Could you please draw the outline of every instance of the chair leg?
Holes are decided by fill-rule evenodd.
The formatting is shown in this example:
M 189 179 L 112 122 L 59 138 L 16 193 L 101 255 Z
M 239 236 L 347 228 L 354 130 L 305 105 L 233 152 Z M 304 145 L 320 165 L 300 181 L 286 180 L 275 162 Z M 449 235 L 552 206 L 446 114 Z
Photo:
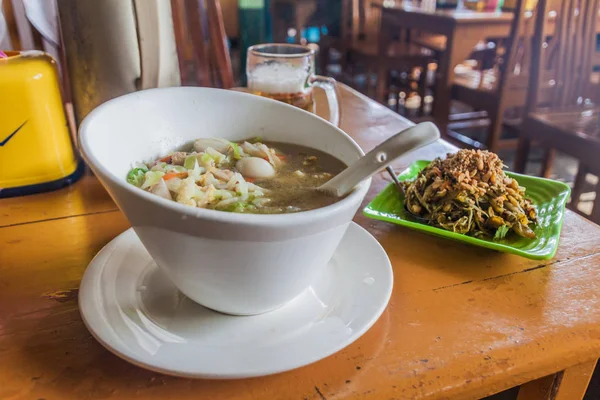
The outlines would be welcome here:
M 418 84 L 418 93 L 421 98 L 421 104 L 419 110 L 419 115 L 424 117 L 425 113 L 424 110 L 426 90 L 427 72 L 427 67 L 429 59 L 421 64 L 422 69 Z
M 317 56 L 317 57 L 319 69 L 318 73 L 325 76 L 327 75 L 327 66 L 329 63 L 330 47 L 328 46 L 324 46 L 319 49 L 319 52 Z
M 379 80 L 379 76 L 377 76 L 377 81 L 375 87 L 372 83 L 371 77 L 373 73 L 373 68 L 369 65 L 366 69 L 365 73 L 365 77 L 366 89 L 368 97 L 376 99 L 376 100 L 381 102 L 378 91 Z
M 385 98 L 385 93 L 387 92 L 387 88 L 388 82 L 387 83 L 388 73 L 388 69 L 385 63 L 381 63 L 377 69 L 377 74 L 376 91 L 375 96 L 376 100 L 381 103 L 385 103 L 386 99 Z
M 503 109 L 501 106 L 496 113 L 490 115 L 490 123 L 486 145 L 489 151 L 494 152 L 498 152 L 498 146 L 502 132 L 502 125 Z
M 272 19 L 272 37 L 275 42 L 285 42 L 287 37 L 287 33 L 285 28 L 286 24 L 284 20 L 280 17 L 275 17 L 281 15 L 280 10 L 275 4 L 271 3 L 270 10 L 270 15 L 275 16 Z
M 517 400 L 549 399 L 560 400 L 579 400 L 583 399 L 596 366 L 596 359 L 568 368 L 562 371 L 521 385 L 518 393 Z
M 513 167 L 514 171 L 518 173 L 524 173 L 529 154 L 531 141 L 527 138 L 526 138 L 521 135 L 519 138 L 515 156 L 515 159 Z
M 585 179 L 589 169 L 585 166 L 580 163 L 578 167 L 578 170 L 575 178 L 574 185 L 571 195 L 571 207 L 576 210 L 580 199 L 580 197 L 583 191 L 583 187 L 585 184 Z
M 599 180 L 596 186 L 595 191 L 596 195 L 593 206 L 592 211 L 590 218 L 595 223 L 600 225 L 600 178 L 599 176 Z
M 303 26 L 300 14 L 298 8 L 297 4 L 294 3 L 294 19 L 295 23 L 296 35 L 295 39 L 297 44 L 301 44 L 302 42 L 302 30 Z
M 552 171 L 552 166 L 555 156 L 555 149 L 551 148 L 546 148 L 548 149 L 545 149 L 542 161 L 542 167 L 539 175 L 545 178 L 549 178 Z
M 344 72 L 347 72 L 347 76 L 348 80 L 350 86 L 354 88 L 355 86 L 355 67 L 356 63 L 353 59 L 351 54 L 347 52 L 345 62 L 347 66 L 345 69 L 343 65 L 341 70 L 342 76 L 344 76 Z
M 348 66 L 349 52 L 347 48 L 347 46 L 343 38 L 336 48 L 338 51 L 340 55 L 340 62 L 341 72 L 345 71 Z

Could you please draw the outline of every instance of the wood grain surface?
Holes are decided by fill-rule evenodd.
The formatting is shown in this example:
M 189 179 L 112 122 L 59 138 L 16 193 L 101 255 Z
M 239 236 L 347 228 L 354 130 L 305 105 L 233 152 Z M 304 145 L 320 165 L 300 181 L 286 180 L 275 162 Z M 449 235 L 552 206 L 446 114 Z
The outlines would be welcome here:
M 354 220 L 370 231 L 385 248 L 394 267 L 395 285 L 389 307 L 370 331 L 344 350 L 317 363 L 286 373 L 267 377 L 233 381 L 193 380 L 165 376 L 138 368 L 113 355 L 94 340 L 84 326 L 77 307 L 78 284 L 89 261 L 108 242 L 130 225 L 93 177 L 89 175 L 70 188 L 50 193 L 0 200 L 0 399 L 333 399 L 475 399 L 578 365 L 591 366 L 600 353 L 600 228 L 567 210 L 557 258 L 541 262 L 489 251 L 418 233 L 398 226 L 366 219 L 359 213 Z M 409 122 L 367 98 L 342 86 L 342 126 L 366 151 L 390 135 L 408 126 Z M 454 148 L 441 141 L 395 163 L 398 170 L 416 158 L 432 158 Z M 373 182 L 367 201 L 387 185 L 388 178 L 381 173 Z

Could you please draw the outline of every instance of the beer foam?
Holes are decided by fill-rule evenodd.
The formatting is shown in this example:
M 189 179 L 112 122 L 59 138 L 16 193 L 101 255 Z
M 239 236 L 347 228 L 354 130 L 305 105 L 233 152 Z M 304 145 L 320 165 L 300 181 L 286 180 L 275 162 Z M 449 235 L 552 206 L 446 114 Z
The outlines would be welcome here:
M 254 70 L 248 75 L 248 83 L 249 87 L 252 91 L 256 91 L 264 93 L 294 93 L 303 92 L 308 88 L 305 88 L 305 84 L 310 73 L 303 68 L 292 66 L 288 64 L 276 63 L 271 64 L 263 64 L 256 66 Z

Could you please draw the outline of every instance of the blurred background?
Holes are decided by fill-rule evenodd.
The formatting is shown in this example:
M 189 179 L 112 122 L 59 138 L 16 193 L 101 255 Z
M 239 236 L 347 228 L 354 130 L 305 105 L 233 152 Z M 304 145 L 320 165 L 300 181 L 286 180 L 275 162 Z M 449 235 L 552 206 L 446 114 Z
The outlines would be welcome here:
M 307 44 L 317 49 L 316 73 L 333 77 L 414 122 L 435 121 L 447 140 L 461 147 L 488 149 L 497 152 L 510 168 L 567 182 L 574 190 L 569 207 L 597 223 L 600 219 L 600 206 L 593 207 L 598 202 L 600 145 L 598 102 L 600 95 L 600 12 L 598 0 L 423 0 L 419 1 L 371 0 L 123 0 L 99 0 L 89 3 L 73 0 L 0 0 L 0 50 L 40 50 L 50 53 L 58 62 L 63 96 L 72 131 L 91 106 L 128 91 L 157 86 L 192 85 L 230 88 L 245 85 L 247 48 L 253 44 L 271 42 Z M 140 67 L 145 59 L 156 57 L 158 64 L 154 71 Z M 148 3 L 157 4 L 158 16 L 147 10 Z M 156 74 L 153 85 L 142 74 Z

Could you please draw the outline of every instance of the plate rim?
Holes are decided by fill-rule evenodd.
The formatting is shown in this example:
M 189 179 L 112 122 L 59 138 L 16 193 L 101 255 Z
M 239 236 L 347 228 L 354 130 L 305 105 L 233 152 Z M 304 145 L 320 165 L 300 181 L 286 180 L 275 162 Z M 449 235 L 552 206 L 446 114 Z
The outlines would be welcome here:
M 547 260 L 554 257 L 558 249 L 559 240 L 556 241 L 554 246 L 546 246 L 541 249 L 546 251 L 540 253 L 532 253 L 526 250 L 522 250 L 507 244 L 494 242 L 470 236 L 458 234 L 452 235 L 454 233 L 435 226 L 408 220 L 394 213 L 395 218 L 382 216 L 378 210 L 374 207 L 374 203 L 378 201 L 395 183 L 390 183 L 377 194 L 363 209 L 363 215 L 372 219 L 386 222 L 405 227 L 426 234 L 431 235 L 448 240 L 456 241 L 490 250 L 518 255 L 529 259 L 538 260 Z M 517 178 L 521 177 L 537 181 L 548 182 L 561 188 L 558 193 L 563 197 L 560 203 L 560 221 L 558 222 L 557 235 L 560 237 L 564 220 L 565 208 L 571 192 L 571 188 L 566 183 L 546 178 L 527 175 L 509 171 L 506 171 L 507 175 Z M 434 160 L 426 160 L 420 159 L 412 162 L 396 176 L 399 177 L 417 167 L 419 172 Z M 398 178 L 401 181 L 406 180 Z
M 86 313 L 91 312 L 103 319 L 104 313 L 100 304 L 92 301 L 88 306 L 88 301 L 83 299 L 87 291 L 94 292 L 93 286 L 97 283 L 97 270 L 103 270 L 106 265 L 106 260 L 101 267 L 94 265 L 100 262 L 101 257 L 112 252 L 112 248 L 124 236 L 135 233 L 131 227 L 119 234 L 98 251 L 87 266 L 80 283 L 78 297 L 78 306 L 81 317 L 86 328 L 95 340 L 111 353 L 120 358 L 136 366 L 155 372 L 171 376 L 198 379 L 219 379 L 219 380 L 252 378 L 273 375 L 295 370 L 310 365 L 327 358 L 335 354 L 349 346 L 369 331 L 380 318 L 388 307 L 393 290 L 394 282 L 394 276 L 393 267 L 387 253 L 376 238 L 364 228 L 352 220 L 347 229 L 357 229 L 361 236 L 368 237 L 381 253 L 387 277 L 385 288 L 378 307 L 374 311 L 368 321 L 347 340 L 342 342 L 307 362 L 292 366 L 259 370 L 255 373 L 231 374 L 213 374 L 205 372 L 194 373 L 168 368 L 164 368 L 136 359 L 127 349 L 119 348 L 110 344 L 95 330 L 94 324 L 87 318 Z M 92 311 L 88 310 L 89 306 Z

